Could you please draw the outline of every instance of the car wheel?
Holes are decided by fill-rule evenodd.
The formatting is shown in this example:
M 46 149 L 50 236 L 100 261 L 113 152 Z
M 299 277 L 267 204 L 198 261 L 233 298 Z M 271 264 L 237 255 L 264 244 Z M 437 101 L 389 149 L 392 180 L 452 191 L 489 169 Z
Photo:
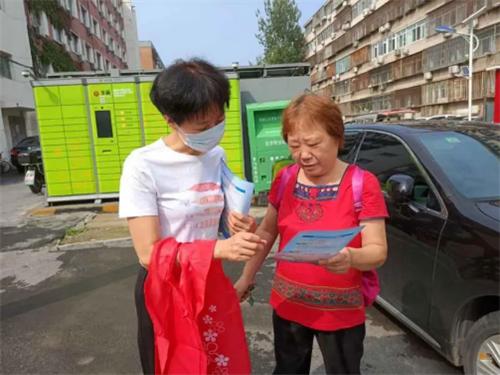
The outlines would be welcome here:
M 479 375 L 500 374 L 500 310 L 486 315 L 474 323 L 468 334 L 464 344 L 465 345 L 464 358 L 464 370 L 465 374 Z

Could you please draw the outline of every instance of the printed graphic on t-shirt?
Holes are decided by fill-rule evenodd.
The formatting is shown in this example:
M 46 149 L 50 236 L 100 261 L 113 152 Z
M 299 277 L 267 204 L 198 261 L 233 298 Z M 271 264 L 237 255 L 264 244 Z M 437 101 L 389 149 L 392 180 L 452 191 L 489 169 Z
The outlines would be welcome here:
M 191 186 L 186 192 L 180 194 L 185 196 L 186 209 L 180 214 L 184 216 L 183 220 L 185 227 L 197 231 L 197 237 L 200 239 L 207 239 L 213 237 L 213 233 L 218 231 L 220 216 L 222 212 L 224 203 L 224 198 L 220 184 L 212 182 L 205 182 Z

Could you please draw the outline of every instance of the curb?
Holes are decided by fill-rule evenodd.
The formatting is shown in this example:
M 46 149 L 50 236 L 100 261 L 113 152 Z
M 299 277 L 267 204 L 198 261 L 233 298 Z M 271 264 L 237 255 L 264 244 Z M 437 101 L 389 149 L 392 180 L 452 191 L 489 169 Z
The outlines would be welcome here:
M 39 217 L 50 216 L 63 213 L 71 213 L 76 212 L 87 211 L 99 213 L 118 213 L 118 202 L 110 202 L 112 203 L 96 204 L 79 205 L 67 206 L 56 206 L 36 208 L 29 211 L 28 214 L 31 216 Z
M 64 251 L 85 250 L 106 247 L 106 248 L 117 247 L 132 247 L 132 241 L 130 237 L 125 237 L 121 238 L 103 240 L 87 241 L 61 245 L 60 246 L 59 242 L 55 245 L 54 251 Z

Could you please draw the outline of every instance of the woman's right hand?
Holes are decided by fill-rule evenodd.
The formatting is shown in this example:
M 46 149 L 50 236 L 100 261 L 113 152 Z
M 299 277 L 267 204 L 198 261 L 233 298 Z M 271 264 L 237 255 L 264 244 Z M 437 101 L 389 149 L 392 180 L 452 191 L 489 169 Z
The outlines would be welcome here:
M 245 232 L 240 232 L 225 240 L 217 240 L 214 251 L 214 258 L 220 259 L 224 259 L 232 261 L 247 261 L 255 255 L 259 251 L 263 251 L 266 241 L 262 239 L 256 234 Z
M 255 285 L 253 280 L 241 276 L 236 282 L 234 285 L 235 290 L 238 298 L 240 302 L 242 302 L 246 300 L 250 295 Z

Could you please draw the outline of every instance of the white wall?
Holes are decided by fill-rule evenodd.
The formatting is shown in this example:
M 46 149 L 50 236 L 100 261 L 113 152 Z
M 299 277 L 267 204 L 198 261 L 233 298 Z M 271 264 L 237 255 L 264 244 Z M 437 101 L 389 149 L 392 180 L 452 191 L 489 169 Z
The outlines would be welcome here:
M 127 49 L 126 53 L 126 57 L 128 69 L 140 69 L 140 57 L 137 26 L 136 13 L 134 7 L 131 0 L 124 0 L 122 5 L 123 9 L 122 13 L 124 21 L 125 40 Z
M 0 2 L 0 51 L 11 55 L 11 60 L 32 67 L 32 58 L 30 49 L 27 29 L 27 25 L 23 1 L 17 1 L 5 0 Z M 0 82 L 1 87 L 0 94 L 0 107 L 17 107 L 34 108 L 32 91 L 28 80 L 21 75 L 21 71 L 26 69 L 11 62 L 11 71 L 12 79 L 1 77 Z
M 37 134 L 36 120 L 32 114 L 34 107 L 34 103 L 32 89 L 28 79 L 24 78 L 20 73 L 27 68 L 13 62 L 32 67 L 32 59 L 28 36 L 26 16 L 24 6 L 24 1 L 20 0 L 0 0 L 0 51 L 7 54 L 11 55 L 11 79 L 0 77 L 0 151 L 3 152 L 4 157 L 8 157 L 9 151 L 13 144 L 9 128 L 8 119 L 8 115 L 18 115 L 24 118 L 26 125 L 26 135 Z

